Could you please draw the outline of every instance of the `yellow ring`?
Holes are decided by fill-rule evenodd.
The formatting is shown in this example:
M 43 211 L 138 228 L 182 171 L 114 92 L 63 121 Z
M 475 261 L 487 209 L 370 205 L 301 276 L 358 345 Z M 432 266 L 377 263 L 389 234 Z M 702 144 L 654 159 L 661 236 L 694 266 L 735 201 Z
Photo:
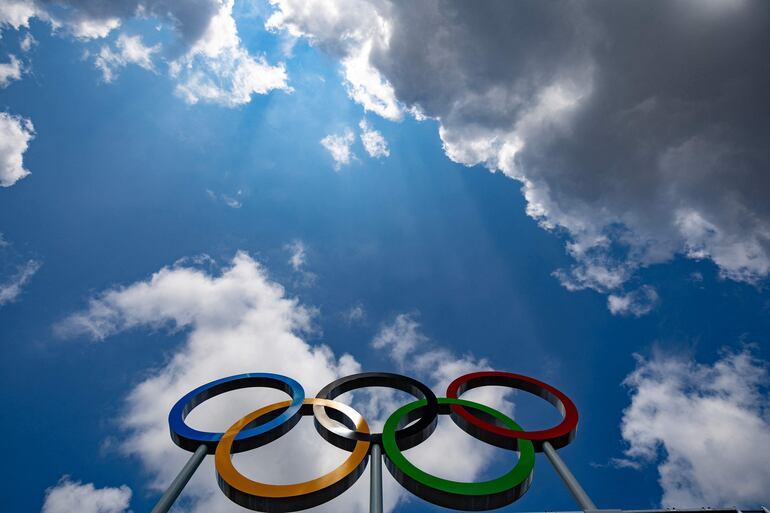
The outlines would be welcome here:
M 359 477 L 365 467 L 370 445 L 368 441 L 357 441 L 353 450 L 346 460 L 334 470 L 318 478 L 297 484 L 279 485 L 256 482 L 242 475 L 234 466 L 231 459 L 232 444 L 239 432 L 255 420 L 276 410 L 289 407 L 292 401 L 283 401 L 259 409 L 245 416 L 230 427 L 221 438 L 215 452 L 215 464 L 220 486 L 230 499 L 246 507 L 268 511 L 289 511 L 312 507 L 316 501 L 313 495 L 323 495 L 326 500 L 343 492 Z M 369 428 L 364 418 L 350 406 L 333 400 L 314 398 L 308 398 L 303 401 L 302 414 L 312 416 L 312 405 L 320 405 L 340 411 L 355 423 L 357 431 L 369 434 Z

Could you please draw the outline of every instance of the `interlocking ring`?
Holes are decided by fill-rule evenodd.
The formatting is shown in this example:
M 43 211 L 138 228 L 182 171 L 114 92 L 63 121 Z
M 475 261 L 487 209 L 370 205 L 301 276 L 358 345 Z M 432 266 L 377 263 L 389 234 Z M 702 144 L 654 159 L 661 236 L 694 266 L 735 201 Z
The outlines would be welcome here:
M 396 437 L 403 450 L 416 446 L 427 438 L 435 430 L 438 412 L 438 404 L 436 396 L 430 388 L 413 378 L 393 373 L 371 372 L 357 374 L 341 378 L 327 385 L 315 397 L 326 399 L 333 399 L 346 392 L 367 387 L 387 387 L 397 389 L 410 394 L 419 399 L 425 399 L 427 403 L 424 413 L 416 422 L 396 432 Z M 380 443 L 381 433 L 361 433 L 342 426 L 332 421 L 323 406 L 317 405 L 314 410 L 316 428 L 326 440 L 338 447 L 349 450 L 352 443 L 358 440 L 369 440 L 376 443 Z
M 188 393 L 175 404 L 168 417 L 172 438 L 178 446 L 192 451 L 204 444 L 209 454 L 214 453 L 218 484 L 228 498 L 242 506 L 255 510 L 278 513 L 301 510 L 321 504 L 336 497 L 353 485 L 365 470 L 372 443 L 382 445 L 386 466 L 397 481 L 414 494 L 437 505 L 464 510 L 485 510 L 506 506 L 526 493 L 532 480 L 535 452 L 542 451 L 546 441 L 559 449 L 575 438 L 578 419 L 577 409 L 570 399 L 556 388 L 530 377 L 502 372 L 478 372 L 459 377 L 448 386 L 446 398 L 438 398 L 427 386 L 412 378 L 391 373 L 362 373 L 339 379 L 324 387 L 315 398 L 305 400 L 303 388 L 295 381 L 285 376 L 265 373 L 239 375 L 211 382 Z M 303 415 L 313 415 L 317 431 L 328 441 L 351 453 L 341 465 L 326 475 L 306 482 L 288 485 L 276 485 L 257 482 L 241 475 L 230 460 L 233 453 L 262 446 L 287 433 Z M 428 474 L 409 461 L 403 453 L 428 438 L 435 429 L 438 415 L 448 415 L 467 433 L 485 442 L 519 453 L 516 463 L 507 473 L 495 479 L 474 483 L 453 481 Z M 260 408 L 237 421 L 224 433 L 209 433 L 192 429 L 183 421 L 188 413 L 201 402 L 227 391 L 250 386 L 275 388 L 287 392 L 292 399 Z M 504 414 L 487 406 L 458 398 L 466 390 L 487 385 L 500 385 L 525 390 L 548 400 L 563 414 L 563 421 L 555 427 L 540 431 L 526 431 Z M 368 386 L 391 387 L 414 395 L 417 400 L 399 408 L 388 418 L 381 433 L 371 433 L 365 419 L 352 408 L 333 399 L 346 392 Z
M 527 491 L 531 482 L 535 451 L 531 442 L 522 440 L 518 461 L 515 466 L 503 476 L 489 481 L 471 483 L 454 481 L 437 477 L 421 470 L 404 456 L 394 435 L 399 427 L 407 424 L 422 415 L 427 403 L 422 400 L 410 403 L 396 410 L 387 420 L 383 429 L 382 443 L 386 456 L 386 465 L 395 479 L 412 493 L 428 501 L 441 506 L 474 511 L 498 508 L 512 503 Z M 521 431 L 521 427 L 511 419 L 498 411 L 480 404 L 460 399 L 446 398 L 439 398 L 439 414 L 450 414 L 449 406 L 460 406 L 477 410 L 513 430 Z
M 172 408 L 169 414 L 169 424 L 172 440 L 180 447 L 189 451 L 196 451 L 200 445 L 206 445 L 208 454 L 213 454 L 223 433 L 219 432 L 210 432 L 195 430 L 185 423 L 185 418 L 194 408 L 206 400 L 226 392 L 238 389 L 252 387 L 264 387 L 276 389 L 286 392 L 292 399 L 288 408 L 279 415 L 261 425 L 241 430 L 233 444 L 233 452 L 242 452 L 274 440 L 291 429 L 300 419 L 300 409 L 305 396 L 303 387 L 296 381 L 286 376 L 269 373 L 247 373 L 219 379 L 200 386 L 182 397 Z
M 458 404 L 451 406 L 451 417 L 460 428 L 475 437 L 502 448 L 517 449 L 520 440 L 531 440 L 537 452 L 543 452 L 543 442 L 548 442 L 555 448 L 560 448 L 570 443 L 575 438 L 578 421 L 578 411 L 573 402 L 562 392 L 548 384 L 527 376 L 505 372 L 487 371 L 467 374 L 456 379 L 448 386 L 446 394 L 448 398 L 457 398 L 464 392 L 474 388 L 493 385 L 510 387 L 526 391 L 545 399 L 556 407 L 563 417 L 562 423 L 552 428 L 538 431 L 521 431 L 499 426 L 479 418 L 471 413 L 463 406 Z
M 245 416 L 228 429 L 223 436 L 216 450 L 215 461 L 219 486 L 228 498 L 240 505 L 251 509 L 273 513 L 295 511 L 316 506 L 334 498 L 352 486 L 367 466 L 370 442 L 357 441 L 350 455 L 343 464 L 324 476 L 298 484 L 284 485 L 266 484 L 251 480 L 239 473 L 232 464 L 231 457 L 233 442 L 244 427 L 275 411 L 289 407 L 291 402 L 280 402 L 259 409 Z M 344 415 L 346 420 L 357 432 L 368 433 L 369 429 L 363 417 L 351 407 L 336 401 L 315 398 L 305 399 L 300 411 L 304 415 L 312 415 L 314 405 L 332 409 Z

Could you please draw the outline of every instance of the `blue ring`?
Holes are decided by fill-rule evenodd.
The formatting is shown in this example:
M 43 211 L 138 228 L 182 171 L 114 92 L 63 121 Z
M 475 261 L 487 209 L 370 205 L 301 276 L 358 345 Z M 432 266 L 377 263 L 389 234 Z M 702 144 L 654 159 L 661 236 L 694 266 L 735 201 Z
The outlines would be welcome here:
M 305 396 L 304 389 L 297 381 L 283 375 L 268 373 L 246 373 L 216 380 L 203 385 L 184 395 L 171 409 L 168 420 L 172 439 L 178 446 L 192 452 L 198 449 L 199 445 L 206 445 L 209 454 L 213 454 L 219 441 L 224 433 L 200 431 L 192 428 L 186 424 L 185 419 L 194 408 L 208 399 L 229 391 L 249 387 L 264 387 L 278 389 L 290 395 L 292 400 L 290 406 L 274 417 L 254 427 L 242 430 L 234 440 L 233 453 L 252 449 L 273 441 L 290 430 L 301 418 L 300 412 Z

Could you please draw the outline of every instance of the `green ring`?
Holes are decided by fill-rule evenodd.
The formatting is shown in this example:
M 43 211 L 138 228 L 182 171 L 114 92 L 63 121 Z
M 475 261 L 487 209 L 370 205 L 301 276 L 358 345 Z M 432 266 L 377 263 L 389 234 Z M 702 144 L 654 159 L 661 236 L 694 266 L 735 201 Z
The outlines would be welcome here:
M 435 504 L 457 509 L 482 510 L 500 507 L 511 503 L 523 495 L 527 490 L 531 481 L 535 458 L 534 446 L 530 440 L 519 439 L 519 458 L 515 467 L 501 477 L 492 480 L 474 483 L 452 481 L 426 473 L 408 461 L 396 443 L 395 433 L 400 421 L 416 410 L 427 405 L 426 400 L 418 400 L 399 408 L 386 420 L 382 433 L 382 443 L 386 458 L 386 464 L 397 481 L 416 495 Z M 509 429 L 522 431 L 523 429 L 514 421 L 502 413 L 481 404 L 461 399 L 449 398 L 438 398 L 440 413 L 448 414 L 450 405 L 459 405 L 477 410 L 494 418 Z

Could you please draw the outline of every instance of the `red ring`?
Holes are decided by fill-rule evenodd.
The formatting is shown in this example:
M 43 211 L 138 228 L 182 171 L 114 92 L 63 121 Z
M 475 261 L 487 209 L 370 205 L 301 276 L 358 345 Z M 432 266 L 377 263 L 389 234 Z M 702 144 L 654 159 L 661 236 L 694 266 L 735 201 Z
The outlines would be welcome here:
M 547 400 L 559 410 L 563 417 L 562 423 L 552 428 L 538 431 L 516 431 L 493 424 L 479 418 L 460 405 L 451 405 L 451 417 L 457 425 L 470 434 L 496 446 L 516 450 L 518 439 L 532 440 L 537 452 L 542 452 L 544 442 L 548 442 L 557 449 L 570 443 L 575 437 L 579 417 L 577 407 L 565 394 L 548 384 L 527 376 L 505 372 L 487 371 L 466 374 L 454 380 L 447 388 L 446 397 L 456 399 L 467 390 L 488 385 L 506 386 L 527 391 Z

